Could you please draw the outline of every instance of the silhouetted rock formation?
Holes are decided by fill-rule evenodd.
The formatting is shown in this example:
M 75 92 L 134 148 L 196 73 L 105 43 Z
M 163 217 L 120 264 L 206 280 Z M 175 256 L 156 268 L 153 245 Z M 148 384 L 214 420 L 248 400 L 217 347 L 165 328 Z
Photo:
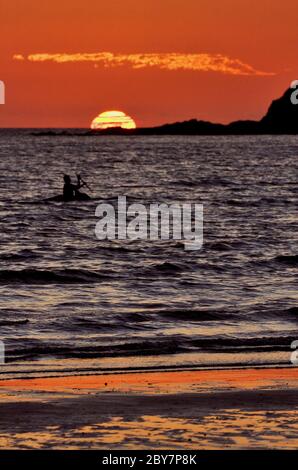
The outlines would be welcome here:
M 172 124 L 168 124 L 154 128 L 140 129 L 136 130 L 138 134 L 155 134 L 210 135 L 218 135 L 269 134 L 298 134 L 298 106 L 291 103 L 291 95 L 294 89 L 288 89 L 282 97 L 272 102 L 266 115 L 259 121 L 236 121 L 227 125 L 210 123 L 211 122 L 193 120 Z
M 280 99 L 274 100 L 269 108 L 268 112 L 260 122 L 260 124 L 264 132 L 276 134 L 298 134 L 298 105 L 292 104 L 291 100 L 291 96 L 294 90 L 289 88 Z

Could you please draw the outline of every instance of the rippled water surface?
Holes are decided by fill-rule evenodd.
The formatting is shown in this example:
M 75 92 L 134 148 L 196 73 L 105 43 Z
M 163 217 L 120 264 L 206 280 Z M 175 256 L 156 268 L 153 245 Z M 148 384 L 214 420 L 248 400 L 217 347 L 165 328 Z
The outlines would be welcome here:
M 1 372 L 13 374 L 31 371 L 88 370 L 190 366 L 211 367 L 257 364 L 290 364 L 291 342 L 297 339 L 297 264 L 298 260 L 297 239 L 298 218 L 297 211 L 298 138 L 290 136 L 226 137 L 115 137 L 64 135 L 34 135 L 27 131 L 1 131 L 0 192 L 0 336 L 6 347 L 6 364 Z M 204 204 L 204 245 L 201 251 L 186 251 L 181 241 L 98 241 L 94 235 L 96 206 L 102 198 L 115 205 L 119 195 L 126 195 L 129 202 L 191 202 Z M 92 201 L 78 203 L 46 202 L 45 198 L 61 193 L 63 173 L 82 173 L 92 189 Z

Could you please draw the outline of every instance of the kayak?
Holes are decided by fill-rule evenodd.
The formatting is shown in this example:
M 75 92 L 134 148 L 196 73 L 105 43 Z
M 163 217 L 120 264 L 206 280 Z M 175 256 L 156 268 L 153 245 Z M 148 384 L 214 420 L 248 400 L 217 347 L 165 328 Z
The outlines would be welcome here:
M 91 197 L 88 195 L 84 193 L 78 193 L 75 198 L 74 198 L 70 200 L 65 200 L 63 196 L 64 195 L 57 195 L 46 199 L 46 201 L 63 202 L 83 201 L 91 200 Z

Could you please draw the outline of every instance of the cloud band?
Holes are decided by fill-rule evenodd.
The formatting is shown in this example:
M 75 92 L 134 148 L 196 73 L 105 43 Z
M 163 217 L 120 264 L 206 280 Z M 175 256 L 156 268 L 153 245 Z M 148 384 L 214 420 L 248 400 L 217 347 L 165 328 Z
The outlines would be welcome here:
M 20 54 L 13 55 L 14 60 L 22 61 L 26 60 L 32 62 L 52 62 L 61 64 L 66 63 L 89 62 L 106 67 L 111 67 L 130 66 L 135 69 L 141 69 L 151 67 L 156 67 L 165 70 L 175 71 L 180 70 L 185 70 L 201 72 L 214 72 L 233 75 L 256 76 L 266 76 L 275 75 L 274 73 L 261 71 L 256 69 L 252 66 L 243 62 L 239 59 L 235 59 L 219 54 L 209 54 L 205 53 L 195 54 L 169 53 L 117 54 L 109 52 L 99 52 L 97 53 L 76 53 L 72 54 L 64 53 L 57 53 L 53 54 L 45 53 L 40 53 L 30 54 L 26 57 Z

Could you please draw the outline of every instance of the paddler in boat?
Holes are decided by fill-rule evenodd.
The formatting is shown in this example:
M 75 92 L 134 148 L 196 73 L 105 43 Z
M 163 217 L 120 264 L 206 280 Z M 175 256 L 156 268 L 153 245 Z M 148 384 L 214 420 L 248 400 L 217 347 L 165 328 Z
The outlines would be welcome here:
M 83 193 L 80 193 L 79 189 L 86 185 L 86 184 L 82 179 L 80 175 L 77 175 L 77 184 L 73 184 L 69 175 L 64 175 L 63 199 L 63 200 L 68 201 L 86 199 L 90 197 Z

